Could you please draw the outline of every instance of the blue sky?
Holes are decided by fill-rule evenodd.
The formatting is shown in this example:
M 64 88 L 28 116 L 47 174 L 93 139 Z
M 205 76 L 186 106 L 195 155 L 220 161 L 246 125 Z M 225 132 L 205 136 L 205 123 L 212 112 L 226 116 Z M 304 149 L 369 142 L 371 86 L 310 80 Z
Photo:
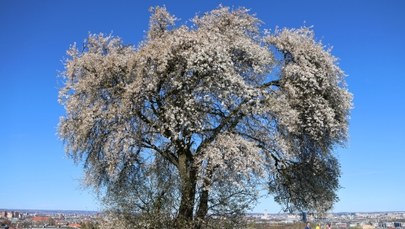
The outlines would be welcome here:
M 62 143 L 56 134 L 59 117 L 65 112 L 57 102 L 58 89 L 62 86 L 57 74 L 63 70 L 62 59 L 66 57 L 66 51 L 73 42 L 81 43 L 89 33 L 112 33 L 123 38 L 124 42 L 136 44 L 143 38 L 148 27 L 148 7 L 165 4 L 168 10 L 184 22 L 195 15 L 212 9 L 221 4 L 231 6 L 246 6 L 264 22 L 264 28 L 274 29 L 276 25 L 280 27 L 299 27 L 303 25 L 313 25 L 318 39 L 333 47 L 332 53 L 340 59 L 340 66 L 346 72 L 349 89 L 354 95 L 354 108 L 351 115 L 349 140 L 345 148 L 337 148 L 337 154 L 342 166 L 341 189 L 339 193 L 340 200 L 335 206 L 334 211 L 405 211 L 405 118 L 405 2 L 400 0 L 368 1 L 364 0 L 314 1 L 289 0 L 283 1 L 152 1 L 86 1 L 78 0 L 55 1 L 1 0 L 0 5 L 0 97 L 2 101 L 0 107 L 0 161 L 1 169 L 0 208 L 99 210 L 99 204 L 92 192 L 81 187 L 82 168 L 66 158 Z M 255 211 L 279 212 L 280 207 L 273 203 L 270 198 L 261 200 Z

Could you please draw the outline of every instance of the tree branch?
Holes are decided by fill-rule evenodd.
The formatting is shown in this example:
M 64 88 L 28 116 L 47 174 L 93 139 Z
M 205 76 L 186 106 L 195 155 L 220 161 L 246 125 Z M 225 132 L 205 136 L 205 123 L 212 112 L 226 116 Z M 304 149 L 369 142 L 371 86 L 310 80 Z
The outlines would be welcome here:
M 177 167 L 178 165 L 178 157 L 172 153 L 167 150 L 162 150 L 156 146 L 152 144 L 149 140 L 143 138 L 142 140 L 143 142 L 142 146 L 148 148 L 155 150 L 157 152 L 162 156 L 168 160 L 174 165 Z
M 264 89 L 268 87 L 275 86 L 280 87 L 281 85 L 280 80 L 274 80 L 272 81 L 271 81 L 262 85 L 258 88 L 263 89 Z

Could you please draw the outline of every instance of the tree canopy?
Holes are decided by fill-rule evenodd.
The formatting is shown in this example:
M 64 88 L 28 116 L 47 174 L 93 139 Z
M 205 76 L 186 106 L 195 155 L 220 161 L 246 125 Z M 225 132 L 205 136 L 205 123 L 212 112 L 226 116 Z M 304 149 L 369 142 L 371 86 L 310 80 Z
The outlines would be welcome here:
M 59 135 L 64 140 L 67 153 L 76 161 L 83 161 L 86 182 L 104 194 L 107 205 L 128 219 L 135 215 L 168 216 L 178 227 L 184 223 L 195 223 L 199 226 L 212 215 L 231 216 L 240 214 L 255 203 L 261 188 L 267 189 L 286 210 L 295 211 L 317 210 L 321 212 L 330 209 L 338 198 L 335 192 L 339 189 L 340 166 L 333 152 L 334 146 L 346 142 L 349 114 L 352 98 L 345 85 L 344 74 L 330 50 L 314 38 L 312 28 L 278 29 L 272 32 L 262 30 L 261 21 L 244 8 L 234 9 L 221 7 L 193 18 L 191 22 L 178 26 L 178 20 L 163 7 L 152 7 L 149 28 L 146 38 L 137 46 L 124 44 L 120 38 L 112 35 L 90 34 L 81 50 L 74 45 L 68 51 L 69 58 L 65 62 L 64 87 L 60 89 L 59 100 L 67 112 L 59 122 Z

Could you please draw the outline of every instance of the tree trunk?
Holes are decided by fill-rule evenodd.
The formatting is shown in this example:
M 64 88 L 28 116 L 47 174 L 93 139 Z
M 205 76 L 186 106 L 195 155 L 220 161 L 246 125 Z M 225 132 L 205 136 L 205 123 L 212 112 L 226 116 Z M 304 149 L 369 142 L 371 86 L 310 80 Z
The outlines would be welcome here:
M 196 188 L 196 171 L 193 164 L 192 157 L 187 155 L 186 153 L 179 153 L 179 160 L 178 167 L 180 175 L 181 183 L 181 200 L 178 215 L 176 220 L 176 224 L 178 228 L 183 228 L 183 227 L 191 224 L 193 220 L 193 213 L 195 200 Z
M 196 228 L 199 229 L 201 228 L 204 222 L 205 216 L 207 215 L 208 211 L 208 203 L 209 191 L 207 190 L 203 190 L 200 197 L 199 206 L 196 214 L 196 218 L 197 224 Z
M 199 229 L 201 228 L 204 222 L 204 220 L 208 212 L 208 206 L 209 194 L 208 187 L 210 186 L 213 172 L 212 169 L 207 169 L 207 174 L 205 179 L 204 180 L 203 189 L 200 198 L 196 215 L 197 223 L 197 227 L 195 228 Z

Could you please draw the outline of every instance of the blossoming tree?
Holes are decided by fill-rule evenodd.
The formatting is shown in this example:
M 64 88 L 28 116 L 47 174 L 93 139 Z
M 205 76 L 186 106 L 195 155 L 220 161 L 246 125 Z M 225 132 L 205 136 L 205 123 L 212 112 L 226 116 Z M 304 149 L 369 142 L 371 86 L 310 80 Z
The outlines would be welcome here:
M 286 210 L 316 210 L 321 212 L 330 209 L 337 198 L 336 192 L 339 187 L 340 167 L 333 153 L 334 146 L 346 142 L 348 117 L 351 106 L 351 95 L 346 89 L 343 71 L 337 66 L 336 59 L 320 42 L 314 40 L 314 34 L 310 28 L 284 29 L 264 33 L 260 28 L 260 21 L 243 8 L 232 10 L 226 7 L 220 7 L 193 19 L 191 26 L 175 24 L 176 20 L 163 6 L 151 9 L 150 25 L 146 39 L 138 46 L 124 45 L 118 37 L 90 34 L 81 51 L 74 44 L 68 51 L 69 58 L 65 62 L 64 87 L 60 89 L 59 101 L 67 109 L 59 124 L 59 134 L 65 143 L 67 153 L 77 161 L 83 161 L 87 183 L 97 188 L 117 208 L 127 206 L 135 214 L 170 214 L 178 226 L 182 223 L 202 222 L 212 214 L 232 215 L 240 213 L 254 202 L 261 188 L 265 187 Z

